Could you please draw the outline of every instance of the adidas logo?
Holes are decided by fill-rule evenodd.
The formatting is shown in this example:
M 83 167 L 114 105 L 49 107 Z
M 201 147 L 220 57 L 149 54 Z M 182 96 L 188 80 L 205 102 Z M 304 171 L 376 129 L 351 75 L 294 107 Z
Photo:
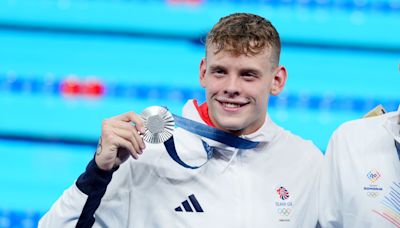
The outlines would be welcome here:
M 184 211 L 189 212 L 194 212 L 191 206 L 192 203 L 193 208 L 194 208 L 195 212 L 204 212 L 202 208 L 194 195 L 193 194 L 188 197 L 189 199 L 189 201 L 188 200 L 183 201 L 181 206 L 176 207 L 175 210 L 175 211 L 179 212 L 183 212 L 183 210 L 184 209 Z M 191 204 L 188 202 L 190 201 L 191 203 Z M 183 207 L 183 208 L 182 210 L 182 205 Z

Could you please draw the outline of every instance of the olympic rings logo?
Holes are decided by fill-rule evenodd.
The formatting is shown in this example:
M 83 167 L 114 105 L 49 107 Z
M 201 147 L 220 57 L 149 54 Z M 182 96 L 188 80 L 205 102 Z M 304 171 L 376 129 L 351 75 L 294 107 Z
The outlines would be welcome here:
M 379 194 L 378 192 L 367 192 L 367 196 L 370 197 L 375 198 L 380 195 Z
M 289 216 L 291 212 L 291 209 L 289 208 L 278 208 L 277 211 L 279 215 L 285 216 Z

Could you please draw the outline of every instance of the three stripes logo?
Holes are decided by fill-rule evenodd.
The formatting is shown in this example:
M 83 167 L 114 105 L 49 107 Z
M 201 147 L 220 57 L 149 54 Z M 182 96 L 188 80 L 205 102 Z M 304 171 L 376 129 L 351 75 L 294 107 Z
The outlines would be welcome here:
M 195 209 L 195 212 L 204 212 L 198 201 L 194 195 L 195 194 L 193 194 L 188 197 L 189 199 L 189 201 L 187 200 L 186 200 L 182 202 L 182 206 L 179 206 L 175 208 L 175 211 L 180 212 L 184 212 L 182 211 L 189 212 L 194 212 Z M 193 205 L 193 209 L 192 207 Z M 189 202 L 190 201 L 190 204 Z

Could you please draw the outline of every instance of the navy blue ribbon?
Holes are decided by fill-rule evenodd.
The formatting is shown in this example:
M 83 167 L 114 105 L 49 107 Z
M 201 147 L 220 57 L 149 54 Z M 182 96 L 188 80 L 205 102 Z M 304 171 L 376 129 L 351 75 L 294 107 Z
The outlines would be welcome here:
M 205 137 L 232 147 L 240 149 L 251 149 L 256 147 L 260 143 L 241 138 L 234 135 L 223 131 L 195 121 L 175 115 L 173 115 L 176 126 L 200 136 Z M 186 168 L 195 169 L 199 168 L 205 164 L 213 156 L 214 148 L 210 146 L 204 141 L 202 139 L 203 146 L 205 151 L 207 155 L 207 161 L 199 166 L 192 166 L 187 164 L 181 160 L 176 151 L 173 136 L 164 143 L 164 144 L 168 153 L 173 160 L 182 166 Z
M 394 143 L 395 143 L 395 147 L 396 147 L 399 158 L 400 161 L 400 143 L 395 140 Z

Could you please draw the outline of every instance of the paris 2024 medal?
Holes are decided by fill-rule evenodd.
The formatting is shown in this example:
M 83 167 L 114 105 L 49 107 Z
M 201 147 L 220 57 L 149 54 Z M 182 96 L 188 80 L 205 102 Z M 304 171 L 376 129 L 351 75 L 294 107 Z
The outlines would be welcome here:
M 143 136 L 144 141 L 155 144 L 162 143 L 166 141 L 172 137 L 173 132 L 175 124 L 173 116 L 168 110 L 167 108 L 159 106 L 152 106 L 142 110 L 141 117 L 144 123 L 145 129 Z

